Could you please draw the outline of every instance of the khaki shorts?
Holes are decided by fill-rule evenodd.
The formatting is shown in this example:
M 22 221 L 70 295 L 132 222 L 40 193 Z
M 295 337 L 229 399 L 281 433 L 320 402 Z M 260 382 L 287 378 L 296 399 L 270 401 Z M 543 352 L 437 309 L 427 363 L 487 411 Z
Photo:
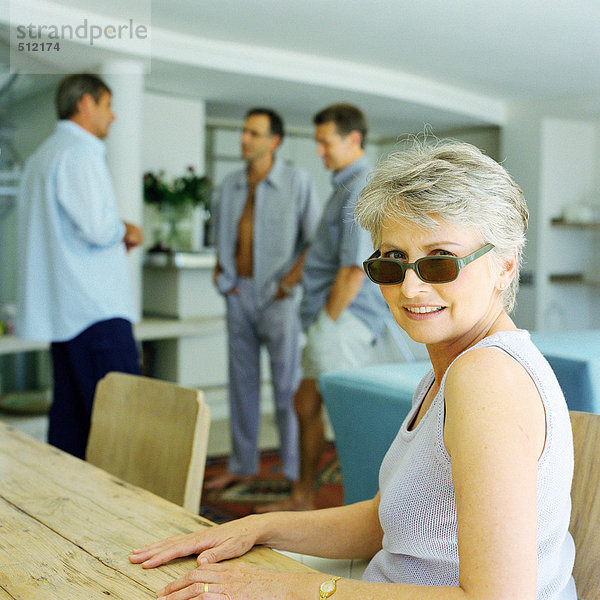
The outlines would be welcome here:
M 376 340 L 373 333 L 362 320 L 352 314 L 349 310 L 345 310 L 336 321 L 331 321 L 324 308 L 308 330 L 302 357 L 303 378 L 318 380 L 321 374 L 331 371 L 354 368 L 380 362 L 392 362 L 404 360 L 398 348 L 387 331 L 380 339 Z

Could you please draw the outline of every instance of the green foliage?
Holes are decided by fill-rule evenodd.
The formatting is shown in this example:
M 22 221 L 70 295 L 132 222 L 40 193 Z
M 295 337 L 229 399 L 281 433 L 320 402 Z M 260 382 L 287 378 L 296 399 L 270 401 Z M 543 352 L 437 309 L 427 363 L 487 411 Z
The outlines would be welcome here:
M 194 168 L 190 166 L 187 170 L 186 174 L 169 182 L 162 171 L 157 174 L 150 172 L 145 173 L 143 177 L 144 202 L 155 205 L 160 209 L 167 207 L 182 208 L 187 205 L 204 207 L 206 211 L 210 209 L 211 186 L 207 176 L 199 176 L 195 173 Z

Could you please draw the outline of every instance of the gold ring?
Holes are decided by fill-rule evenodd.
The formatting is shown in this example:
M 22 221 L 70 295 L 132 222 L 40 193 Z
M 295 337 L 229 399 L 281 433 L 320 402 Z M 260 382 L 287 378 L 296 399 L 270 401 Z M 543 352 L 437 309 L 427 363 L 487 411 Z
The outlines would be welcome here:
M 208 593 L 209 591 L 209 585 L 208 583 L 204 583 L 204 587 L 203 591 L 204 593 Z

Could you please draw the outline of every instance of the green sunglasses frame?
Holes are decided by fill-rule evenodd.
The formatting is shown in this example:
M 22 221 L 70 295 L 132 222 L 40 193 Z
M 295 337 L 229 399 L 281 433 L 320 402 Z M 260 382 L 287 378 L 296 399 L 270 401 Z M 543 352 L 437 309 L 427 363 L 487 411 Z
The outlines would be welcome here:
M 430 284 L 435 284 L 448 283 L 457 279 L 461 269 L 493 249 L 494 245 L 490 243 L 464 257 L 442 256 L 431 256 L 419 258 L 413 263 L 407 263 L 397 259 L 387 258 L 380 258 L 380 250 L 376 250 L 368 259 L 363 262 L 363 267 L 370 280 L 379 285 L 394 285 L 402 283 L 405 279 L 406 271 L 409 269 L 413 270 L 421 281 Z M 423 278 L 419 272 L 419 264 L 424 261 L 439 260 L 441 259 L 446 260 L 450 260 L 456 264 L 457 270 L 456 276 L 448 280 L 432 282 Z M 372 277 L 369 271 L 369 266 L 376 262 L 389 262 L 397 264 L 401 267 L 401 279 L 396 281 L 383 283 L 379 282 Z

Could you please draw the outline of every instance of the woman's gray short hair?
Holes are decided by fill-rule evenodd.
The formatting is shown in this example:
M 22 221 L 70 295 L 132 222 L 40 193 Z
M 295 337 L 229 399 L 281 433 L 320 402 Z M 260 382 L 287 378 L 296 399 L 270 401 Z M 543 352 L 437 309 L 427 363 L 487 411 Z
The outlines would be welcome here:
M 516 253 L 518 266 L 514 279 L 501 296 L 504 308 L 509 312 L 513 309 L 518 288 L 519 274 L 528 220 L 528 211 L 522 191 L 502 166 L 470 144 L 448 140 L 431 143 L 416 139 L 409 149 L 394 153 L 378 164 L 356 205 L 355 216 L 359 224 L 371 233 L 374 247 L 378 248 L 381 242 L 381 230 L 384 219 L 406 220 L 426 229 L 434 229 L 438 224 L 433 217 L 438 217 L 452 224 L 470 227 L 481 233 L 482 243 L 492 243 L 495 247 L 490 255 L 494 255 L 498 265 Z

